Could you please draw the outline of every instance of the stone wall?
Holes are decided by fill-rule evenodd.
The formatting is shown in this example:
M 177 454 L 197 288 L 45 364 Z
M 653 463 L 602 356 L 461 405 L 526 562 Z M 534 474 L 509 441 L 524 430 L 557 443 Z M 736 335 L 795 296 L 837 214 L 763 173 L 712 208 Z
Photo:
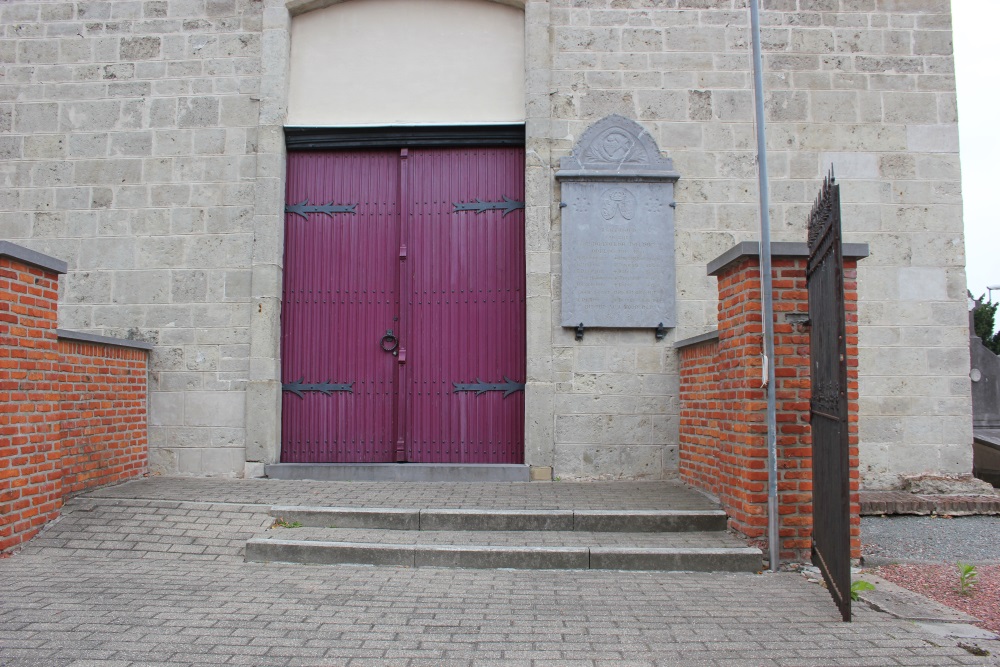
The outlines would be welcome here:
M 245 391 L 249 368 L 250 297 L 259 118 L 261 2 L 196 0 L 177 2 L 16 2 L 0 7 L 4 42 L 1 49 L 4 74 L 0 91 L 0 144 L 4 161 L 0 183 L 0 236 L 68 260 L 69 270 L 61 290 L 60 327 L 141 339 L 154 343 L 150 433 L 154 466 L 163 470 L 231 474 L 243 469 Z
M 70 260 L 61 296 L 60 326 L 152 341 L 150 446 L 154 470 L 180 474 L 255 474 L 277 457 L 280 388 L 278 355 L 285 150 L 281 129 L 286 113 L 290 14 L 332 4 L 313 0 L 98 1 L 85 3 L 21 2 L 0 6 L 0 157 L 0 236 Z M 716 287 L 704 273 L 705 263 L 736 242 L 756 238 L 756 188 L 747 13 L 744 0 L 671 0 L 655 3 L 613 0 L 527 0 L 525 10 L 526 225 L 528 280 L 528 374 L 526 392 L 526 460 L 565 477 L 667 477 L 676 475 L 679 377 L 671 342 L 716 327 Z M 872 256 L 859 271 L 861 471 L 869 486 L 892 486 L 903 472 L 968 472 L 971 433 L 957 129 L 948 0 L 767 0 L 762 14 L 774 239 L 802 242 L 809 205 L 831 163 L 842 185 L 846 238 L 871 244 Z M 552 174 L 589 124 L 613 112 L 636 120 L 650 131 L 682 175 L 676 191 L 678 329 L 658 344 L 650 331 L 594 330 L 581 342 L 558 324 L 560 284 L 560 192 Z
M 861 472 L 868 486 L 894 486 L 900 474 L 920 471 L 969 472 L 971 438 L 963 244 L 955 94 L 948 0 L 765 1 L 762 16 L 773 239 L 804 242 L 808 212 L 823 175 L 833 166 L 843 189 L 845 240 L 870 243 L 872 256 L 859 268 Z M 612 112 L 636 119 L 651 132 L 682 176 L 677 185 L 676 235 L 679 314 L 678 339 L 715 327 L 715 285 L 704 273 L 705 263 L 736 242 L 757 238 L 755 149 L 746 3 L 727 0 L 680 0 L 658 4 L 568 0 L 550 3 L 552 42 L 550 82 L 552 166 L 592 122 Z M 625 434 L 632 441 L 662 446 L 666 471 L 675 464 L 677 367 L 645 333 L 611 332 L 604 340 L 575 345 L 569 331 L 553 329 L 557 470 L 560 452 L 582 436 L 558 424 L 587 422 L 590 443 L 623 413 L 642 431 Z M 559 217 L 555 211 L 551 219 L 552 280 L 544 289 L 559 307 Z M 652 409 L 646 401 L 648 385 L 614 382 L 619 372 L 644 374 L 663 396 Z M 575 416 L 583 408 L 596 413 L 587 421 Z

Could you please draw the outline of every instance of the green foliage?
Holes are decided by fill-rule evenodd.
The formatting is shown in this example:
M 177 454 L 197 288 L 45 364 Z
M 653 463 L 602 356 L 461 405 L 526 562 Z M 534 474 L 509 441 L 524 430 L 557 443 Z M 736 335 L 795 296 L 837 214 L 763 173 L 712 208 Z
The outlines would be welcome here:
M 977 582 L 978 574 L 975 565 L 958 562 L 957 565 L 959 581 L 959 592 L 964 595 L 969 595 Z
M 853 581 L 851 585 L 850 593 L 852 601 L 857 601 L 859 598 L 859 593 L 863 591 L 875 590 L 875 586 L 871 583 L 867 581 L 858 579 L 860 580 Z
M 280 517 L 275 520 L 271 526 L 271 528 L 298 528 L 303 526 L 302 522 L 296 521 L 289 522 Z
M 994 333 L 997 309 L 1000 303 L 991 303 L 985 302 L 982 295 L 976 302 L 976 306 L 973 311 L 975 334 L 982 339 L 985 346 L 996 354 L 1000 355 L 1000 332 Z

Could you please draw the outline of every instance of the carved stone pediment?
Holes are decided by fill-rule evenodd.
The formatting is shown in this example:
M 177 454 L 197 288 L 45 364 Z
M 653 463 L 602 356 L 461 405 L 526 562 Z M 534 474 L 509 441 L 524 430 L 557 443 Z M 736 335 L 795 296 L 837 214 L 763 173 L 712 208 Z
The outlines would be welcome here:
M 562 158 L 556 177 L 562 179 L 588 175 L 599 178 L 604 175 L 672 180 L 678 179 L 671 159 L 662 157 L 654 139 L 644 128 L 634 121 L 619 115 L 611 115 L 600 120 L 585 131 L 570 156 Z

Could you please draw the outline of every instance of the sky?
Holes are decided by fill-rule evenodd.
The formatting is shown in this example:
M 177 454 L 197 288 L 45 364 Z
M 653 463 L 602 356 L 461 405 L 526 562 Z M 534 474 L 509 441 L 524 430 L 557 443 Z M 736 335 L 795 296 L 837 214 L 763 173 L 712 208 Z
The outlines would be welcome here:
M 968 287 L 976 297 L 987 292 L 987 286 L 1000 286 L 1000 167 L 1000 61 L 995 50 L 1000 22 L 1000 0 L 951 0 L 958 97 L 960 145 Z M 992 295 L 994 302 L 1000 300 L 1000 291 L 994 290 Z

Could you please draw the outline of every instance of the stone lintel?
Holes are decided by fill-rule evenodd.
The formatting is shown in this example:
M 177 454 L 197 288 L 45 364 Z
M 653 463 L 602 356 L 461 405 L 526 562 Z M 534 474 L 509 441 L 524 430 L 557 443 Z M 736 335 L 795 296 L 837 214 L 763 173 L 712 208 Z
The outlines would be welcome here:
M 707 264 L 707 275 L 717 276 L 729 265 L 746 257 L 759 257 L 759 241 L 745 241 L 737 244 Z M 771 257 L 809 257 L 808 245 L 803 242 L 771 242 Z M 842 247 L 844 259 L 851 260 L 859 260 L 869 256 L 869 245 L 865 243 L 844 243 Z
M 30 265 L 58 274 L 66 274 L 68 267 L 66 262 L 44 254 L 7 241 L 0 241 L 0 257 L 9 257 Z

